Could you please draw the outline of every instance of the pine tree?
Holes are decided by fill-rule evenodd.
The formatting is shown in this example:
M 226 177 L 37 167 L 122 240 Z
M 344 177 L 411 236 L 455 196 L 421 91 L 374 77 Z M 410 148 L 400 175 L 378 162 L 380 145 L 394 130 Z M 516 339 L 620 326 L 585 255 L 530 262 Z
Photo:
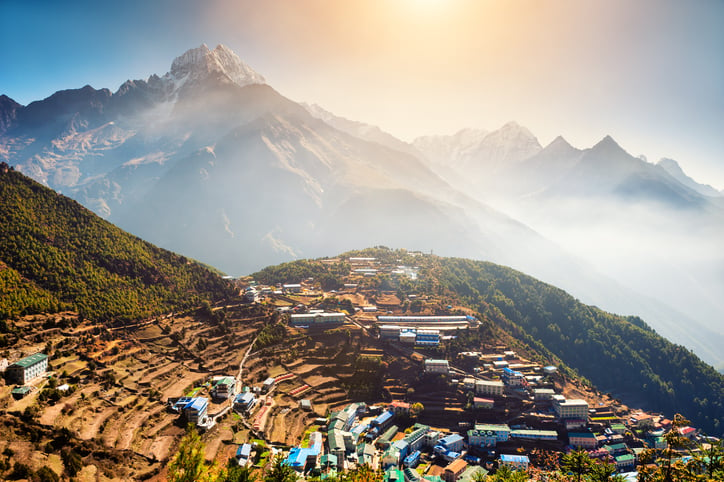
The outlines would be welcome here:
M 201 479 L 204 469 L 204 445 L 195 427 L 192 425 L 187 434 L 181 440 L 178 451 L 169 464 L 168 482 L 194 482 Z

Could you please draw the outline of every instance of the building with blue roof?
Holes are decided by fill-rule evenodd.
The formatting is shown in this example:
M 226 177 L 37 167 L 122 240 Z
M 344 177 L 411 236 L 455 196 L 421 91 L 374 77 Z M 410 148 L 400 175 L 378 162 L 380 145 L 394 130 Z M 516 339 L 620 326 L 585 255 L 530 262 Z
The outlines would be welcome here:
M 419 464 L 421 453 L 418 449 L 406 457 L 404 458 L 403 463 L 404 466 L 414 468 Z
M 207 413 L 208 405 L 208 399 L 204 397 L 193 397 L 186 405 L 183 410 L 185 415 L 188 422 L 197 424 L 205 418 Z
M 416 335 L 415 344 L 419 346 L 438 346 L 440 342 L 440 334 L 439 330 L 426 330 L 418 329 Z
M 306 448 L 299 447 L 295 447 L 291 449 L 288 456 L 284 462 L 287 465 L 298 471 L 303 471 L 308 464 L 315 466 L 322 450 L 322 436 L 320 432 L 311 432 L 309 442 L 310 446 Z
M 236 453 L 236 457 L 239 465 L 245 465 L 248 463 L 251 452 L 251 445 L 247 443 L 239 446 Z
M 508 367 L 504 367 L 501 378 L 506 385 L 511 386 L 520 386 L 524 385 L 525 381 L 525 377 L 521 372 L 513 370 Z
M 454 433 L 442 438 L 438 440 L 437 445 L 443 446 L 447 451 L 454 451 L 458 452 L 462 451 L 464 444 L 464 440 L 462 436 L 458 434 Z
M 174 411 L 179 412 L 183 411 L 188 404 L 192 401 L 192 397 L 180 397 L 173 403 L 172 408 Z
M 253 409 L 257 402 L 256 398 L 253 393 L 249 392 L 245 392 L 237 395 L 234 400 L 234 409 L 239 412 L 248 413 Z
M 373 427 L 378 427 L 378 431 L 384 431 L 392 423 L 394 415 L 393 412 L 389 411 L 385 411 L 371 421 L 370 425 Z
M 450 462 L 459 458 L 464 445 L 463 437 L 458 434 L 451 434 L 442 438 L 441 438 L 433 448 L 433 452 L 444 459 Z

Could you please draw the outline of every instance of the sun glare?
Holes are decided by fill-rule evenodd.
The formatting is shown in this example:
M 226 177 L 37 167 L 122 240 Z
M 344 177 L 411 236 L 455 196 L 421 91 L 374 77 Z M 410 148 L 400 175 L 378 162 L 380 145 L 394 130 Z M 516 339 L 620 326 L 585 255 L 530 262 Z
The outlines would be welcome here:
M 440 8 L 451 0 L 407 0 L 407 2 L 413 6 L 426 9 L 431 8 Z

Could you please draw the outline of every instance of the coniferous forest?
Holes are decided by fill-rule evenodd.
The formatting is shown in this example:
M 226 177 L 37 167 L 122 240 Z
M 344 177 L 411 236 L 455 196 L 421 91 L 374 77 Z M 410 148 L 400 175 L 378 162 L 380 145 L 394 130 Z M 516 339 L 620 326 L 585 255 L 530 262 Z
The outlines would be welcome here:
M 0 304 L 0 318 L 67 309 L 75 310 L 85 317 L 103 321 L 125 321 L 197 305 L 201 299 L 217 299 L 228 295 L 230 287 L 214 272 L 194 261 L 154 246 L 108 223 L 76 202 L 49 189 L 13 170 L 0 168 Z

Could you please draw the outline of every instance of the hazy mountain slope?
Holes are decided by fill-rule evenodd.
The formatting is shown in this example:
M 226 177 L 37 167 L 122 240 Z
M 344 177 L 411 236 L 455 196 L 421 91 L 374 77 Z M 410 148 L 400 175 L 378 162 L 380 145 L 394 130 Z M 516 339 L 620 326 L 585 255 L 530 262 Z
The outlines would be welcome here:
M 315 104 L 302 103 L 301 105 L 314 117 L 319 119 L 339 130 L 361 139 L 377 143 L 395 150 L 419 157 L 420 153 L 414 146 L 395 137 L 376 126 L 344 118 L 336 115 Z
M 449 166 L 472 149 L 478 146 L 489 133 L 488 131 L 477 129 L 463 129 L 452 135 L 434 135 L 422 136 L 414 139 L 413 144 L 417 149 L 421 153 L 431 162 L 442 167 Z
M 588 264 L 588 268 L 616 281 L 619 287 L 581 283 L 569 269 L 536 270 L 533 264 L 508 263 L 573 292 L 580 298 L 619 313 L 635 313 L 642 316 L 663 335 L 696 350 L 698 354 L 717 366 L 724 364 L 724 355 L 718 347 L 724 340 L 724 324 L 721 316 L 724 311 L 724 282 L 719 275 L 724 259 L 718 245 L 724 242 L 724 215 L 720 198 L 705 196 L 681 182 L 663 168 L 632 156 L 608 136 L 590 149 L 576 149 L 559 137 L 539 152 L 522 161 L 503 163 L 499 170 L 474 175 L 474 171 L 457 171 L 454 166 L 462 160 L 452 160 L 446 170 L 437 171 L 448 180 L 459 179 L 456 185 L 468 194 L 521 221 Z
M 656 165 L 662 168 L 679 182 L 687 187 L 696 191 L 700 194 L 707 196 L 720 197 L 724 195 L 721 191 L 719 191 L 707 184 L 702 184 L 698 183 L 686 174 L 675 160 L 666 158 L 662 158 Z
M 54 307 L 48 293 L 67 306 L 71 306 L 87 317 L 103 319 L 129 319 L 190 306 L 202 299 L 224 296 L 228 289 L 225 282 L 206 268 L 183 257 L 158 248 L 127 233 L 104 221 L 77 203 L 6 167 L 0 170 L 0 262 L 27 279 L 35 292 L 29 291 L 25 302 L 4 308 L 16 312 L 25 312 Z
M 507 225 L 523 241 L 536 237 L 535 233 L 501 215 L 478 206 L 479 213 L 472 217 L 458 205 L 458 194 L 428 170 L 415 158 L 375 143 L 367 142 L 339 131 L 307 114 L 298 112 L 284 115 L 268 115 L 237 128 L 215 144 L 179 161 L 139 204 L 144 209 L 131 209 L 127 217 L 117 219 L 121 225 L 135 232 L 142 230 L 150 240 L 208 261 L 236 273 L 248 272 L 283 256 L 318 255 L 331 248 L 340 249 L 369 242 L 391 243 L 450 252 L 461 250 L 471 255 L 493 254 L 504 251 L 502 238 L 491 228 L 484 235 L 479 226 L 478 214 L 489 224 Z

